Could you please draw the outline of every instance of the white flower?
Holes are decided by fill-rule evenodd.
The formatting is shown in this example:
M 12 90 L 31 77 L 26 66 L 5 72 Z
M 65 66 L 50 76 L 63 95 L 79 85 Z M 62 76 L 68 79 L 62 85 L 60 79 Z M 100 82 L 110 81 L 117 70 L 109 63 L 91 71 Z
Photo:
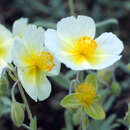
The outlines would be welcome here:
M 0 78 L 2 76 L 2 72 L 4 68 L 8 67 L 8 63 L 11 63 L 12 59 L 11 51 L 13 46 L 13 40 L 11 32 L 2 25 L 0 23 Z
M 26 18 L 21 18 L 17 20 L 16 20 L 13 25 L 12 32 L 13 32 L 13 36 L 17 36 L 21 38 L 26 30 L 26 29 L 28 25 L 28 19 Z
M 18 76 L 25 90 L 31 98 L 35 100 L 35 101 L 40 100 L 44 100 L 49 97 L 51 90 L 51 85 L 46 76 L 51 76 L 56 75 L 59 73 L 60 69 L 60 64 L 50 52 L 44 47 L 43 48 L 44 38 L 44 30 L 40 27 L 38 28 L 34 25 L 28 25 L 28 26 L 25 32 L 22 37 L 23 38 L 17 38 L 15 42 L 14 48 L 12 53 L 13 53 L 14 62 L 15 64 L 18 68 Z
M 121 41 L 117 38 L 117 36 L 112 33 L 104 33 L 100 36 L 94 40 L 96 27 L 95 23 L 92 18 L 91 18 L 87 16 L 79 16 L 76 18 L 72 16 L 70 17 L 64 18 L 57 23 L 57 30 L 49 29 L 46 31 L 45 36 L 45 44 L 49 50 L 55 54 L 58 59 L 68 67 L 74 70 L 75 70 L 98 69 L 96 70 L 102 69 L 111 65 L 120 59 L 121 57 L 120 53 L 121 53 L 123 49 L 123 45 Z

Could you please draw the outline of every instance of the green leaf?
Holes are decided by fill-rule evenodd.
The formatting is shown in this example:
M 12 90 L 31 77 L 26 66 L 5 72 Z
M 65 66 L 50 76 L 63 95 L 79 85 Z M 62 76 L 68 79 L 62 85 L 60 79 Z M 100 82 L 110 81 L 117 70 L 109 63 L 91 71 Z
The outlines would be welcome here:
M 98 87 L 97 84 L 97 80 L 95 75 L 94 74 L 90 74 L 86 77 L 85 82 L 88 84 L 92 84 L 93 86 L 96 90 L 96 92 Z
M 30 126 L 31 129 L 33 130 L 37 130 L 37 120 L 35 116 L 31 121 Z
M 96 23 L 96 27 L 99 28 L 97 27 L 101 27 L 113 24 L 117 24 L 118 26 L 119 23 L 117 19 L 112 18 L 107 20 L 106 20 Z
M 115 95 L 119 95 L 121 91 L 121 89 L 119 83 L 115 81 L 113 81 L 111 85 L 111 89 L 112 91 Z
M 82 106 L 81 108 L 77 109 L 75 113 L 73 115 L 73 123 L 75 126 L 80 124 L 81 122 L 81 117 L 80 119 L 82 111 Z
M 11 118 L 14 124 L 18 127 L 22 126 L 22 125 L 24 121 L 24 116 L 25 118 L 24 114 L 24 110 L 22 106 L 21 107 L 21 103 L 19 103 L 15 101 L 15 103 L 14 101 L 11 105 Z
M 94 103 L 90 105 L 85 107 L 84 108 L 88 115 L 94 119 L 100 120 L 105 118 L 105 113 L 102 107 L 97 103 Z
M 65 118 L 65 122 L 66 126 L 65 130 L 75 130 L 73 128 L 72 115 L 72 111 L 70 110 L 66 110 L 64 114 Z
M 9 98 L 4 96 L 5 97 L 1 97 L 0 100 L 4 105 L 11 106 L 12 102 Z
M 68 90 L 68 89 L 70 85 L 70 80 L 67 79 L 63 76 L 65 75 L 59 74 L 58 76 L 54 77 L 51 78 L 62 87 Z
M 63 106 L 65 108 L 71 109 L 79 107 L 81 105 L 79 100 L 76 98 L 78 95 L 79 94 L 76 93 L 68 95 L 66 97 L 65 96 L 61 102 L 61 106 Z

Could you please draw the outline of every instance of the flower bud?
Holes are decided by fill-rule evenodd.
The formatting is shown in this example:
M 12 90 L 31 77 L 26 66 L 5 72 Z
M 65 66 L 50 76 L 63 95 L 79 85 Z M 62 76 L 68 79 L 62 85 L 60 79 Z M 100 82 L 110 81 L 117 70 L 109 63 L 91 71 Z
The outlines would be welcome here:
M 6 95 L 5 94 L 8 88 L 9 84 L 8 80 L 7 80 L 6 76 L 3 76 L 0 80 L 0 96 Z
M 130 62 L 127 66 L 127 68 L 130 72 Z
M 112 70 L 108 69 L 104 69 L 97 72 L 97 78 L 98 80 L 102 80 L 107 83 L 109 83 L 111 81 L 112 77 Z
M 119 95 L 121 91 L 121 90 L 120 86 L 118 82 L 113 81 L 111 85 L 112 92 L 117 95 Z
M 130 126 L 130 102 L 128 105 L 128 113 L 127 111 L 124 119 L 125 120 L 126 120 Z
M 24 110 L 23 105 L 15 101 L 15 102 L 12 103 L 11 108 L 11 117 L 14 124 L 18 127 L 19 127 L 23 124 L 24 118 Z

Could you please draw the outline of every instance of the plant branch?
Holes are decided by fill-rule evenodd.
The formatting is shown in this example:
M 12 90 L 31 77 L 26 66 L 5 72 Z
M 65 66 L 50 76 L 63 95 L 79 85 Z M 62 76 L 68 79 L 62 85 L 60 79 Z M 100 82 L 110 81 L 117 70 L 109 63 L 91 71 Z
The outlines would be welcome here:
M 14 90 L 17 84 L 18 84 L 18 79 L 14 84 L 11 91 L 12 100 L 15 101 Z
M 68 2 L 70 10 L 70 14 L 73 16 L 75 16 L 74 8 L 74 4 L 73 0 L 68 0 Z
M 25 96 L 24 91 L 20 82 L 18 82 L 18 87 L 23 100 L 26 107 L 26 108 L 28 115 L 29 118 L 31 122 L 32 118 L 33 120 L 32 115 L 32 114 L 29 107 L 27 100 Z

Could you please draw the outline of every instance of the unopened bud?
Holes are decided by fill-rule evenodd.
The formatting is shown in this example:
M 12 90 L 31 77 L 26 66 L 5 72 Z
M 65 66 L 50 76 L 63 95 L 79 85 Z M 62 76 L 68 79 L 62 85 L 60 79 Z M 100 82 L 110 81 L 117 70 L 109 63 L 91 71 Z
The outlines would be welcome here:
M 5 94 L 8 88 L 9 84 L 8 80 L 7 80 L 6 76 L 3 76 L 0 80 L 0 96 L 6 95 Z
M 111 85 L 112 92 L 117 95 L 119 95 L 121 91 L 121 90 L 120 86 L 118 82 L 113 81 Z
M 12 103 L 11 108 L 11 117 L 14 124 L 18 127 L 19 127 L 23 124 L 24 118 L 24 109 L 22 104 L 15 101 L 15 102 Z
M 109 83 L 111 81 L 112 77 L 112 70 L 108 69 L 104 69 L 97 72 L 97 78 L 98 80 L 102 80 L 107 83 Z
M 126 120 L 130 126 L 130 102 L 128 105 L 128 113 L 127 111 L 124 119 L 125 120 Z
M 130 72 L 130 62 L 127 66 L 127 68 Z

